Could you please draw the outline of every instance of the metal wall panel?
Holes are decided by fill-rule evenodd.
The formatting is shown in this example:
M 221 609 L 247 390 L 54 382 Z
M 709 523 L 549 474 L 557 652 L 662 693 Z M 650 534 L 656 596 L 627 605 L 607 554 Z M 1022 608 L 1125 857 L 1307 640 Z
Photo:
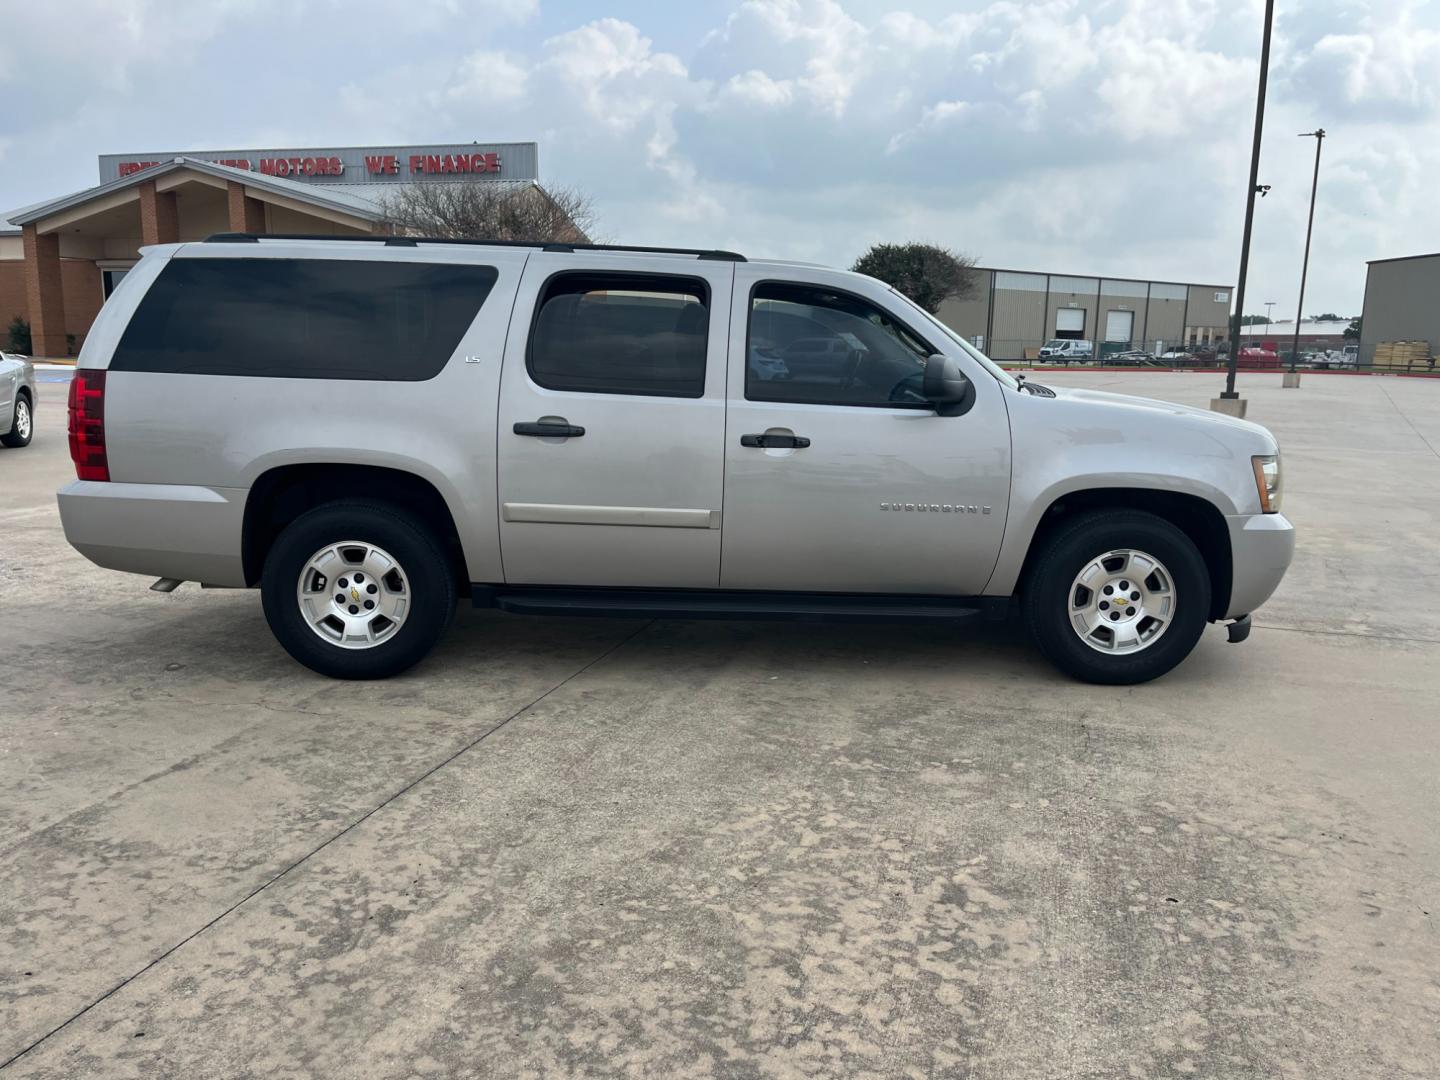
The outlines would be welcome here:
M 1231 290 L 1227 287 L 1204 285 L 1192 285 L 1188 287 L 1187 336 L 1192 329 L 1198 338 L 1207 338 L 1211 341 L 1227 338 L 1231 303 Z
M 1153 292 L 1139 332 L 1143 334 L 1144 348 L 1152 348 L 1158 340 L 1168 346 L 1181 342 L 1185 323 L 1185 297 L 1173 298 L 1157 297 Z
M 1120 280 L 1107 279 L 1102 281 L 1100 291 L 1102 297 L 1118 297 L 1144 300 L 1148 295 L 1149 283 L 1144 281 Z
M 1018 291 L 1047 292 L 1048 288 L 1048 275 L 1041 273 L 1028 273 L 1008 271 L 994 271 L 994 288 Z
M 1022 359 L 1026 348 L 1038 349 L 1048 339 L 1045 330 L 1045 309 L 1046 293 L 1028 288 L 1017 289 L 1001 287 L 998 273 L 992 309 L 991 340 L 987 350 L 992 357 L 1004 359 Z
M 973 342 L 978 338 L 983 339 L 982 350 L 989 349 L 989 317 L 993 272 L 986 270 L 977 270 L 973 274 L 975 285 L 972 295 L 962 300 L 951 298 L 943 302 L 937 317 L 958 334 Z
M 1389 341 L 1426 340 L 1433 351 L 1440 350 L 1440 276 L 1440 254 L 1421 257 L 1370 263 L 1368 268 L 1359 355 L 1360 363 L 1372 363 L 1377 343 Z

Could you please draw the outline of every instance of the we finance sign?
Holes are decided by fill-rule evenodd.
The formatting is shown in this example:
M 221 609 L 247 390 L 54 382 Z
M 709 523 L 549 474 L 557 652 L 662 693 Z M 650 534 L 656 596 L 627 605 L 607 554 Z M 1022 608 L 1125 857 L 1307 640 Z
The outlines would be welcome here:
M 160 153 L 102 155 L 99 160 L 102 184 L 184 156 L 247 171 L 315 184 L 373 183 L 459 180 L 476 176 L 487 179 L 538 180 L 538 146 L 534 143 L 378 146 L 374 147 L 179 151 Z

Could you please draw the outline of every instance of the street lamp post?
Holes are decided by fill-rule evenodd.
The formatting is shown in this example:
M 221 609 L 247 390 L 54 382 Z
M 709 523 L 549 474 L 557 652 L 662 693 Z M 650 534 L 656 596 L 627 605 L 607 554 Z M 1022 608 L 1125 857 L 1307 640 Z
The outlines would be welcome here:
M 1268 339 L 1271 330 L 1273 308 L 1277 302 L 1271 301 L 1263 303 L 1267 310 L 1266 327 L 1266 338 Z
M 1309 215 L 1302 267 L 1299 302 L 1289 372 L 1294 374 L 1296 370 L 1304 294 L 1308 272 L 1308 259 L 1310 251 L 1316 198 L 1318 187 L 1318 174 L 1323 143 L 1326 133 L 1322 127 L 1311 133 L 1301 133 L 1299 137 L 1313 137 L 1316 141 L 1316 149 Z M 1298 385 L 1297 380 L 1290 380 L 1291 385 Z
M 1274 0 L 1266 0 L 1252 151 L 1240 264 L 1236 292 L 1236 314 L 1231 331 L 1226 386 L 1220 397 L 1212 402 L 1212 407 L 1239 414 L 1243 413 L 1243 406 L 1235 389 L 1240 339 L 1240 321 L 1243 316 L 1249 253 L 1256 196 L 1261 190 L 1258 180 L 1258 169 L 1261 145 L 1274 5 Z

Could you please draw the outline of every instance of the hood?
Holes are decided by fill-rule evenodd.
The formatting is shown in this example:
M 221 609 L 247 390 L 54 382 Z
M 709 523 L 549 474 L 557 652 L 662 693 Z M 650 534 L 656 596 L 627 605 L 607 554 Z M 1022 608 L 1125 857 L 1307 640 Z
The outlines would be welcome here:
M 1208 410 L 1140 397 L 1094 390 L 1057 387 L 1050 387 L 1060 399 L 1116 408 L 1141 410 L 1150 415 L 1167 414 L 1192 420 L 1198 420 L 1241 431 L 1273 441 L 1271 433 L 1261 425 Z

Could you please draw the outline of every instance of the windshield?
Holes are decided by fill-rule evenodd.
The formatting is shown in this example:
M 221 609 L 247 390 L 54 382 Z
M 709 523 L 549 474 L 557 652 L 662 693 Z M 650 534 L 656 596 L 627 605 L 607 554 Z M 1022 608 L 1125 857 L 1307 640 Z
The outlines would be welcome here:
M 900 299 L 929 323 L 962 349 L 968 356 L 983 367 L 1000 383 L 1013 389 L 1018 388 L 1019 384 L 1017 380 L 991 360 L 964 338 L 904 294 L 892 288 L 891 293 Z

